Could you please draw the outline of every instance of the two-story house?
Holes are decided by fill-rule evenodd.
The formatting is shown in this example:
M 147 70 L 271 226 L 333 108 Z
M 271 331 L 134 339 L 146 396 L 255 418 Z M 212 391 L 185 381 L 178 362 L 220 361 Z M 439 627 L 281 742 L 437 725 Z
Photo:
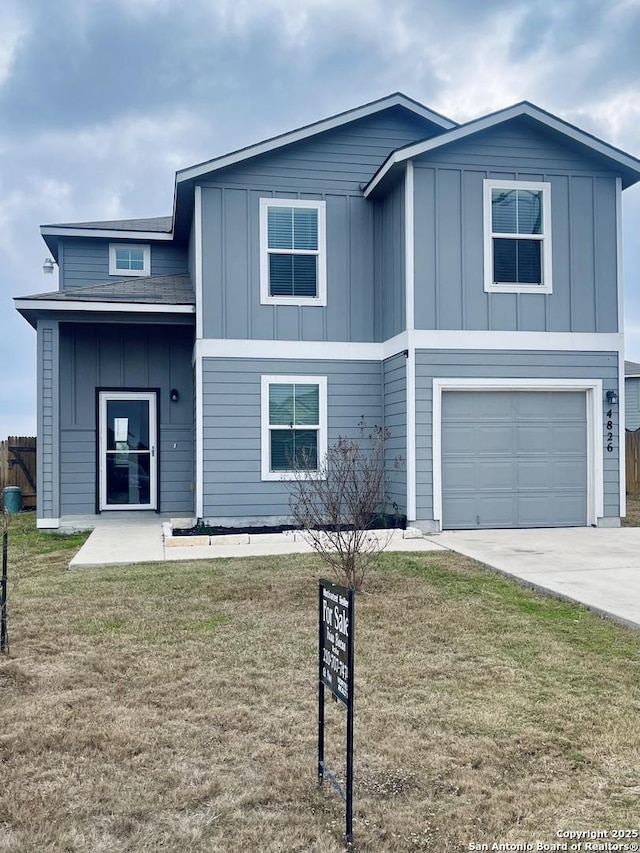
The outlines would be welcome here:
M 16 299 L 17 310 L 38 330 L 38 526 L 56 528 L 77 514 L 146 510 L 191 515 L 220 524 L 277 523 L 290 515 L 286 480 L 296 459 L 314 469 L 338 435 L 356 435 L 359 419 L 390 429 L 389 459 L 402 455 L 406 464 L 392 482 L 392 498 L 411 523 L 430 531 L 446 528 L 618 525 L 625 512 L 621 252 L 621 191 L 640 179 L 640 161 L 526 102 L 461 125 L 398 93 L 177 173 L 173 216 L 139 220 L 43 225 L 42 235 L 59 268 L 59 290 Z

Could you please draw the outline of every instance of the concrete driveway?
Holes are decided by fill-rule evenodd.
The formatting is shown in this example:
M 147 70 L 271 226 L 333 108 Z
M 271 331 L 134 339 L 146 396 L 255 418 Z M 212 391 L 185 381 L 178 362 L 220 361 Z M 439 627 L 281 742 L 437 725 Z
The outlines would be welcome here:
M 640 628 L 640 528 L 558 528 L 554 529 L 496 530 L 443 532 L 431 538 L 437 543 L 488 565 L 504 573 L 518 578 L 532 586 L 584 604 L 594 611 L 603 613 L 635 628 Z

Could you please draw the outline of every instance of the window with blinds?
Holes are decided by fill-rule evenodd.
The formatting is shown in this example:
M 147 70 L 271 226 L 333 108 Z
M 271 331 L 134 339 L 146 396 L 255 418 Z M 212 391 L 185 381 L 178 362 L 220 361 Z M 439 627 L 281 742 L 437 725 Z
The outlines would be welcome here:
M 514 181 L 501 181 L 485 180 L 485 290 L 508 292 L 551 292 L 550 213 L 550 185 L 546 183 L 529 183 Z
M 325 241 L 325 202 L 319 201 L 280 199 L 261 199 L 261 302 L 280 304 L 326 304 Z
M 326 377 L 290 377 L 264 376 L 262 380 L 262 469 L 263 479 L 281 479 L 296 471 L 316 472 L 320 471 L 327 447 L 326 426 L 327 419 L 326 402 Z

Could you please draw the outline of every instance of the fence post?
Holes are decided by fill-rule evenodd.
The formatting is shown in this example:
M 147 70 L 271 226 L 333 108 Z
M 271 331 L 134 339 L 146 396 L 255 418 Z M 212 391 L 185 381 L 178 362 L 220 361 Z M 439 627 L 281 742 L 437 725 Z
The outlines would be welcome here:
M 0 442 L 0 492 L 7 486 L 17 486 L 21 488 L 23 499 L 23 509 L 35 509 L 36 503 L 36 466 L 37 442 L 35 437 L 21 437 L 11 436 Z
M 2 571 L 0 585 L 0 652 L 8 651 L 7 614 L 7 577 L 8 555 L 8 515 L 3 507 L 2 509 Z
M 626 488 L 628 493 L 633 494 L 640 494 L 640 429 L 632 432 L 627 431 L 625 440 L 626 462 Z

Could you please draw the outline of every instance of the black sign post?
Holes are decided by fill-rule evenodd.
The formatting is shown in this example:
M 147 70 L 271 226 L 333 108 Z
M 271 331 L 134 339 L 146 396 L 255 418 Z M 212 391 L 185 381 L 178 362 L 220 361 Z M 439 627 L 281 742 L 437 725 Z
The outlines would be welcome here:
M 354 713 L 353 698 L 354 676 L 354 589 L 340 586 L 326 580 L 319 580 L 319 684 L 318 779 L 320 785 L 326 776 L 346 804 L 346 840 L 350 845 L 353 840 L 352 811 L 353 767 L 353 727 Z M 344 789 L 324 762 L 324 739 L 325 687 L 329 690 L 334 699 L 345 705 L 347 710 L 346 743 L 346 785 Z

